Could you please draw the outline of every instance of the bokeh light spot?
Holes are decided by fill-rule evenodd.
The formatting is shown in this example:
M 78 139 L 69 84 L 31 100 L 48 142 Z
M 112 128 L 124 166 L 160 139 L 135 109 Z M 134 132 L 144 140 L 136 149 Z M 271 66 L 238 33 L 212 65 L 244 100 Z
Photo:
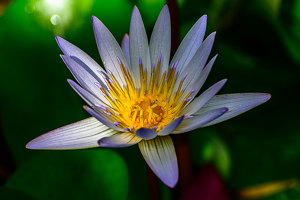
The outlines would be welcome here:
M 61 19 L 59 15 L 55 14 L 51 16 L 50 20 L 53 25 L 57 25 L 61 23 Z
M 25 11 L 28 13 L 33 13 L 35 10 L 35 5 L 32 3 L 28 3 L 25 7 Z

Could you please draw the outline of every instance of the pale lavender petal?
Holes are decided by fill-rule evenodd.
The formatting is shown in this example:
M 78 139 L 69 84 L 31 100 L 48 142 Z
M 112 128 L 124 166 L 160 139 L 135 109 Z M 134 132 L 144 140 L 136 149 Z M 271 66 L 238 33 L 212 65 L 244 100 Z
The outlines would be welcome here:
M 155 138 L 157 136 L 157 132 L 151 129 L 143 128 L 141 128 L 137 130 L 135 134 L 136 136 L 141 138 L 145 140 L 147 140 Z
M 195 54 L 202 43 L 205 34 L 207 17 L 208 16 L 204 15 L 197 21 L 186 35 L 177 50 L 171 62 L 169 63 L 174 63 L 178 60 L 180 61 L 179 62 L 177 66 L 177 69 L 181 74 L 185 68 L 191 60 Z
M 187 87 L 185 91 L 181 97 L 180 99 L 179 97 L 179 102 L 183 100 L 184 98 L 188 93 L 188 92 L 195 91 L 189 96 L 192 98 L 194 98 L 201 88 L 206 80 L 209 74 L 216 59 L 217 55 L 212 58 L 202 71 L 201 73 L 197 73 L 197 75 L 193 78 L 192 83 L 190 83 Z
M 136 82 L 135 86 L 140 87 L 141 85 L 140 74 L 140 70 L 139 66 L 140 60 L 141 59 L 143 66 L 143 68 L 147 68 L 147 76 L 150 77 L 151 69 L 150 54 L 148 44 L 148 40 L 144 25 L 140 14 L 139 11 L 135 5 L 134 7 L 131 18 L 130 27 L 129 37 L 130 37 L 129 41 L 130 49 L 130 55 L 131 65 Z M 149 77 L 147 80 L 147 86 L 149 85 L 150 79 Z
M 106 70 L 110 70 L 114 75 L 119 84 L 122 85 L 126 84 L 125 78 L 124 77 L 120 68 L 120 65 L 118 59 L 118 57 L 123 64 L 123 65 L 127 67 L 129 71 L 130 74 L 131 72 L 128 62 L 127 61 L 121 48 L 118 43 L 110 32 L 104 24 L 98 19 L 94 16 L 93 17 L 92 16 L 94 32 L 99 52 L 103 63 Z M 134 79 L 134 77 L 131 78 Z
M 104 137 L 107 137 L 112 135 L 118 133 L 118 132 L 109 128 L 101 123 L 96 119 L 91 117 L 84 120 L 71 124 L 67 125 L 44 134 L 40 136 L 29 142 L 26 146 L 26 148 L 31 149 L 80 149 L 85 148 L 98 147 L 98 140 Z
M 124 147 L 131 146 L 141 141 L 142 139 L 134 135 L 133 133 L 124 132 L 122 133 L 117 134 L 107 137 L 103 138 L 98 141 L 98 144 L 102 147 Z
M 101 91 L 95 84 L 96 82 L 106 89 L 106 85 L 100 80 L 100 81 L 95 79 L 92 75 L 71 58 L 67 56 L 63 55 L 61 55 L 61 57 L 67 66 L 68 68 L 76 79 L 85 90 L 87 90 L 99 98 L 104 102 L 107 104 L 109 104 L 109 103 L 105 97 L 103 96 Z
M 95 78 L 98 80 L 102 80 L 103 82 L 103 78 L 102 77 L 98 75 L 97 71 L 101 71 L 105 72 L 101 66 L 96 62 L 88 55 L 83 51 L 74 45 L 70 43 L 62 38 L 58 36 L 55 37 L 55 38 L 59 46 L 65 55 L 69 56 L 86 70 Z
M 169 124 L 164 128 L 160 131 L 158 133 L 159 136 L 162 136 L 167 135 L 174 131 L 182 122 L 183 121 L 184 115 L 182 115 L 182 116 L 178 118 Z
M 171 40 L 171 33 L 170 16 L 168 7 L 165 5 L 160 13 L 156 22 L 151 36 L 150 43 L 150 51 L 151 63 L 155 63 L 156 64 L 159 59 L 160 55 L 162 55 L 161 60 L 161 69 L 159 78 L 160 77 L 161 77 L 164 71 L 168 71 L 169 60 L 170 56 Z
M 228 111 L 228 108 L 225 107 L 219 108 L 212 110 L 208 111 L 192 118 L 186 119 L 181 123 L 175 131 L 171 132 L 176 134 L 178 133 L 182 133 L 186 132 L 199 128 L 212 121 L 217 119 L 217 118 L 221 116 Z
M 236 93 L 238 94 L 233 94 L 217 95 L 215 96 L 206 104 L 199 110 L 192 115 L 199 115 L 203 114 L 203 113 L 217 108 L 224 107 L 228 107 L 229 111 L 219 118 L 205 125 L 206 126 L 212 125 L 229 119 L 234 117 L 247 111 L 267 101 L 271 98 L 271 94 L 261 93 Z
M 121 45 L 122 50 L 126 59 L 128 62 L 129 66 L 131 66 L 130 59 L 129 43 L 129 35 L 127 34 L 126 33 L 123 37 Z
M 178 180 L 178 170 L 177 159 L 174 146 L 172 140 L 169 136 L 159 136 L 151 140 L 143 140 L 138 143 L 140 150 L 146 161 L 149 166 L 152 170 L 162 181 L 164 183 L 171 188 L 175 187 Z
M 228 79 L 224 79 L 216 83 L 209 88 L 205 91 L 198 97 L 196 98 L 190 103 L 182 110 L 181 114 L 190 115 L 197 111 L 202 107 L 221 89 L 227 80 Z
M 119 131 L 123 131 L 123 129 L 117 126 L 112 123 L 111 124 L 110 118 L 105 117 L 105 115 L 100 113 L 101 112 L 97 112 L 91 108 L 90 108 L 86 106 L 84 106 L 84 107 L 87 112 L 98 120 L 106 126 L 112 129 Z
M 186 79 L 183 83 L 182 88 L 187 88 L 186 93 L 187 92 L 191 91 L 188 89 L 189 86 L 194 86 L 195 84 L 199 79 L 203 71 L 203 69 L 206 63 L 212 48 L 215 36 L 215 32 L 208 36 L 198 49 L 194 56 L 188 64 L 185 69 L 180 75 L 176 82 L 175 83 L 173 91 L 174 93 L 177 89 L 179 84 L 182 78 L 187 75 Z M 185 97 L 185 93 L 181 96 Z M 195 89 L 197 88 L 193 88 L 191 89 Z
M 88 91 L 79 86 L 77 83 L 72 80 L 68 79 L 68 81 L 71 86 L 80 96 L 88 105 L 93 106 L 98 104 L 103 106 L 111 108 L 110 104 L 107 104 Z

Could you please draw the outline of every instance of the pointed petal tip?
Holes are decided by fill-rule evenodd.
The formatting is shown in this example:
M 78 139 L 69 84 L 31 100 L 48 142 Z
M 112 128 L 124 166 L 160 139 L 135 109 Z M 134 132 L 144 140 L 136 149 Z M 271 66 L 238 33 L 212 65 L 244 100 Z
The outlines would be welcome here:
M 62 38 L 59 36 L 55 36 L 56 41 L 60 40 Z
M 162 10 L 166 9 L 169 10 L 167 3 L 163 8 Z
M 25 148 L 30 149 L 34 149 L 32 145 L 32 141 L 31 141 L 27 143 L 25 147 Z
M 171 183 L 167 183 L 169 184 L 166 183 L 166 184 L 169 188 L 173 189 L 177 184 L 178 180 L 178 176 L 176 180 L 177 181 L 175 181 Z
M 261 103 L 263 103 L 271 99 L 272 95 L 271 97 L 271 94 L 267 93 L 261 93 L 264 98 L 263 97 L 263 102 Z
M 74 81 L 70 79 L 67 79 L 68 82 L 71 86 L 74 82 Z
M 136 5 L 134 5 L 133 12 L 136 11 L 138 11 L 138 9 Z

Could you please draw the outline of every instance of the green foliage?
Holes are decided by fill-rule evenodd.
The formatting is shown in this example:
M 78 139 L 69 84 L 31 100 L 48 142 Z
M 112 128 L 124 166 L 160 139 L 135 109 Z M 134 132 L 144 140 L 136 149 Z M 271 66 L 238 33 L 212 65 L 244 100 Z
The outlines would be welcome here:
M 4 188 L 10 189 L 11 192 L 5 189 L 6 193 L 1 195 L 8 196 L 15 191 L 18 193 L 24 193 L 34 199 L 114 199 L 118 200 L 123 199 L 127 199 L 128 187 L 128 177 L 126 165 L 119 155 L 111 150 L 90 149 L 88 150 L 66 151 L 41 151 L 22 163 L 17 170 L 5 185 Z
M 154 1 L 146 0 L 122 0 L 104 1 L 96 0 L 82 1 L 74 0 L 72 4 L 67 5 L 73 16 L 67 22 L 65 16 L 69 12 L 55 11 L 43 17 L 36 12 L 32 12 L 30 5 L 38 1 L 19 0 L 12 3 L 0 19 L 0 54 L 1 66 L 0 93 L 1 129 L 11 152 L 17 169 L 13 175 L 0 190 L 0 199 L 64 199 L 68 198 L 79 199 L 86 197 L 102 199 L 126 199 L 135 200 L 148 199 L 146 165 L 136 146 L 124 149 L 110 150 L 97 149 L 73 151 L 34 151 L 25 149 L 26 143 L 37 136 L 59 127 L 89 117 L 82 108 L 84 103 L 67 83 L 66 78 L 74 79 L 58 55 L 62 53 L 55 42 L 54 35 L 58 34 L 83 50 L 101 64 L 92 29 L 91 16 L 95 15 L 102 20 L 119 42 L 124 34 L 129 31 L 130 17 L 134 4 L 139 7 L 147 32 L 151 33 L 155 21 L 165 2 L 161 0 Z M 282 1 L 278 0 L 254 1 L 235 0 L 191 1 L 179 0 L 180 33 L 182 38 L 196 21 L 204 14 L 208 15 L 207 35 L 213 31 L 217 31 L 216 39 L 211 56 L 219 55 L 211 73 L 203 89 L 224 78 L 229 79 L 219 94 L 243 92 L 264 92 L 272 94 L 272 99 L 265 104 L 236 118 L 212 127 L 196 130 L 190 133 L 190 144 L 193 163 L 196 171 L 207 162 L 213 162 L 226 181 L 227 186 L 234 192 L 246 187 L 263 183 L 299 177 L 300 155 L 299 97 L 300 35 L 300 0 Z M 288 200 L 299 199 L 300 193 L 297 187 L 270 195 L 265 200 Z M 163 199 L 171 199 L 171 190 L 161 185 Z M 50 17 L 55 14 L 60 15 L 62 21 L 57 25 L 51 24 Z

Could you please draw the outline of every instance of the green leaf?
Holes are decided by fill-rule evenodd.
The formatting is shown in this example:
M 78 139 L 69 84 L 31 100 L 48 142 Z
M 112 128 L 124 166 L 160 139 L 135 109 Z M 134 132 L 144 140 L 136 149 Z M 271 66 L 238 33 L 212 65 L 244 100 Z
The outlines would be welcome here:
M 127 168 L 121 157 L 112 150 L 94 149 L 87 149 L 89 150 L 67 151 L 39 151 L 29 159 L 23 162 L 13 175 L 7 182 L 4 187 L 5 188 L 18 191 L 24 193 L 37 199 L 95 199 L 113 199 L 118 200 L 127 199 L 129 184 L 128 185 L 129 180 Z

